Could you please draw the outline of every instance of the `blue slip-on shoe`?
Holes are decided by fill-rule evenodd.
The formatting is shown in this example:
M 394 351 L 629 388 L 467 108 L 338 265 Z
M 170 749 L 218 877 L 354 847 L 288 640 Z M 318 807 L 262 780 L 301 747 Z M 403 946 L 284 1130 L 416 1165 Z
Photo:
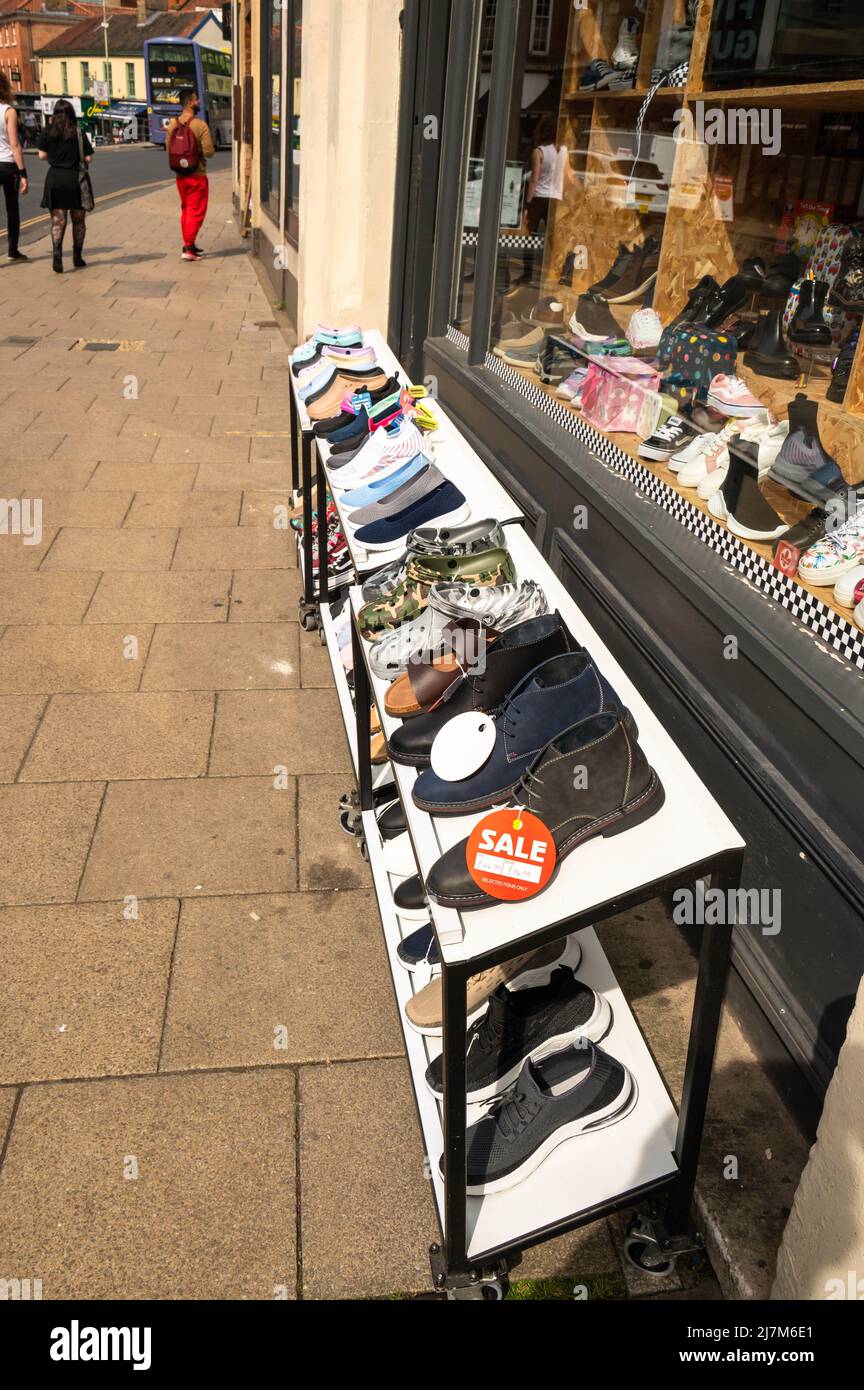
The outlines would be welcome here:
M 430 461 L 424 454 L 418 454 L 384 477 L 342 494 L 339 500 L 341 505 L 352 509 L 374 504 L 383 500 L 398 488 L 418 474 Z
M 471 513 L 463 494 L 452 482 L 446 481 L 438 487 L 414 503 L 395 514 L 361 527 L 353 535 L 353 541 L 367 550 L 388 550 L 400 544 L 410 532 L 433 521 L 439 524 L 454 525 L 466 520 Z
M 430 767 L 421 772 L 414 785 L 412 795 L 416 806 L 434 815 L 465 815 L 505 803 L 527 768 L 547 745 L 568 727 L 603 711 L 622 713 L 617 695 L 585 651 L 553 657 L 534 669 L 517 684 L 494 715 L 495 742 L 487 761 L 469 776 L 457 781 L 442 780 Z

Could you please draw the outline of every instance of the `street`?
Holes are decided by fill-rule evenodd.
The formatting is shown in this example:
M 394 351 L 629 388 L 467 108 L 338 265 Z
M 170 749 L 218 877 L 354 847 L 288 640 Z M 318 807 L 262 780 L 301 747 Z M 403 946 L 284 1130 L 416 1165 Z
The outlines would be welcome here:
M 173 176 L 169 168 L 165 151 L 149 144 L 137 144 L 126 146 L 105 146 L 97 149 L 91 167 L 96 203 L 96 214 L 105 200 L 111 205 L 118 201 L 116 195 L 123 194 L 126 199 L 151 191 L 161 183 L 172 182 Z M 26 160 L 29 188 L 27 195 L 21 199 L 22 248 L 39 240 L 47 233 L 48 214 L 40 205 L 48 164 L 39 158 L 36 150 L 27 149 Z M 208 161 L 208 173 L 230 168 L 230 151 L 220 151 Z M 0 247 L 5 247 L 7 234 L 4 220 L 0 233 Z

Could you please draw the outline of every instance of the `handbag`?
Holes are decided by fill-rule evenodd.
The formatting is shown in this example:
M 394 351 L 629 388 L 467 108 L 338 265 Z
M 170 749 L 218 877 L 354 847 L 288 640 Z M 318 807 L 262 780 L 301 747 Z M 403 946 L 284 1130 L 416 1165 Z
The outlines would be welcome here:
M 718 373 L 735 375 L 737 352 L 737 342 L 731 335 L 716 332 L 698 324 L 682 324 L 664 329 L 658 351 L 658 359 L 665 377 L 675 377 L 682 386 L 687 385 L 697 388 L 697 395 L 704 400 L 711 381 Z
M 88 168 L 85 162 L 85 156 L 82 132 L 79 127 L 77 133 L 79 152 L 79 161 L 78 176 L 81 200 L 81 206 L 84 211 L 89 212 L 95 208 L 95 200 Z
M 582 391 L 582 416 L 588 423 L 608 432 L 636 433 L 647 393 L 656 392 L 660 375 L 644 361 L 630 357 L 617 358 L 602 365 L 596 361 L 590 362 Z

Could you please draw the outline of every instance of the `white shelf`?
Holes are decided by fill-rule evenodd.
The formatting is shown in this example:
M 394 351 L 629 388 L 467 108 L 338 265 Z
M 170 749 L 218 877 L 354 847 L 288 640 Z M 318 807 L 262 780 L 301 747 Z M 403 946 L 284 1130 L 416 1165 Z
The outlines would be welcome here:
M 677 1170 L 672 1153 L 678 1124 L 675 1109 L 593 929 L 585 929 L 578 937 L 583 954 L 577 977 L 610 1001 L 614 1023 L 600 1045 L 628 1068 L 635 1080 L 639 1095 L 634 1109 L 621 1121 L 605 1130 L 566 1141 L 525 1181 L 502 1193 L 467 1198 L 468 1255 L 473 1259 L 506 1246 L 515 1246 L 539 1229 L 583 1213 L 623 1193 L 672 1176 Z M 430 1060 L 440 1051 L 440 1040 L 416 1033 L 407 1022 L 404 1008 L 414 992 L 415 976 L 400 965 L 396 952 L 401 939 L 418 928 L 415 921 L 402 925 L 392 902 L 392 880 L 384 868 L 382 847 L 373 812 L 365 812 L 363 820 L 373 878 L 440 1223 L 444 1231 L 444 1190 L 438 1162 L 444 1148 L 440 1104 L 425 1084 L 425 1072 Z M 468 1122 L 473 1123 L 485 1112 L 485 1105 L 468 1106 Z
M 438 428 L 425 438 L 426 452 L 442 473 L 458 486 L 465 496 L 474 520 L 491 517 L 516 521 L 523 519 L 524 514 L 490 472 L 477 453 L 470 446 L 437 400 L 429 400 L 429 407 L 438 420 Z M 360 573 L 373 571 L 392 561 L 405 547 L 399 543 L 393 550 L 368 552 L 354 540 L 349 510 L 341 507 L 338 494 L 334 489 L 333 496 L 355 569 Z M 381 334 L 374 330 L 364 334 L 364 344 L 374 348 L 379 364 L 391 376 L 398 374 L 406 385 L 412 384 Z M 295 395 L 301 429 L 311 431 L 313 423 L 297 393 L 296 378 L 291 374 L 291 387 Z M 331 450 L 326 440 L 315 438 L 326 472 Z

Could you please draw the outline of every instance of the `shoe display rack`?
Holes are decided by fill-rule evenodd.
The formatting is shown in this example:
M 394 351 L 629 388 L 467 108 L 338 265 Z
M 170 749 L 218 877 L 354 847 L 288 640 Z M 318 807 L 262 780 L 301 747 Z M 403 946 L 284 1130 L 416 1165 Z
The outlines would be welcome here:
M 465 836 L 477 817 L 434 817 L 418 809 L 411 796 L 417 770 L 394 763 L 371 766 L 370 717 L 374 709 L 386 736 L 400 724 L 385 712 L 386 683 L 374 674 L 355 618 L 363 604 L 361 578 L 393 557 L 364 553 L 353 543 L 334 488 L 334 500 L 349 543 L 353 572 L 348 597 L 352 615 L 353 691 L 340 655 L 331 609 L 326 544 L 301 545 L 306 586 L 300 618 L 314 607 L 333 673 L 358 790 L 342 799 L 354 811 L 375 890 L 441 1231 L 430 1250 L 433 1285 L 452 1298 L 495 1298 L 523 1249 L 618 1211 L 635 1207 L 626 1243 L 629 1257 L 644 1270 L 665 1273 L 679 1256 L 701 1248 L 690 1214 L 722 1000 L 729 966 L 731 923 L 703 930 L 681 1101 L 678 1111 L 601 947 L 594 926 L 632 907 L 704 878 L 725 891 L 738 888 L 744 845 L 738 833 L 528 537 L 518 508 L 438 405 L 430 403 L 440 425 L 432 437 L 437 465 L 465 494 L 473 518 L 496 517 L 503 526 L 517 577 L 536 580 L 577 641 L 586 648 L 634 717 L 641 746 L 665 788 L 665 804 L 654 816 L 617 837 L 592 839 L 562 861 L 547 888 L 533 899 L 464 913 L 428 903 L 441 957 L 443 1028 L 441 1038 L 414 1031 L 404 1009 L 419 982 L 398 960 L 397 947 L 420 923 L 401 919 L 393 899 L 395 886 L 376 821 L 377 789 L 395 783 L 417 868 L 423 882 L 442 853 Z M 577 976 L 611 1004 L 613 1023 L 603 1043 L 635 1080 L 634 1101 L 615 1124 L 562 1142 L 520 1183 L 490 1195 L 466 1194 L 466 1129 L 487 1107 L 466 1104 L 467 984 L 473 975 L 527 952 L 566 940 L 568 959 L 582 951 Z M 325 516 L 328 446 L 314 436 L 292 379 L 293 464 L 306 509 L 303 537 L 310 538 L 313 486 L 319 515 Z M 407 377 L 377 331 L 364 335 L 387 373 Z M 436 1099 L 424 1078 L 431 1059 L 443 1052 L 443 1100 Z M 312 569 L 312 546 L 320 556 L 317 582 Z

